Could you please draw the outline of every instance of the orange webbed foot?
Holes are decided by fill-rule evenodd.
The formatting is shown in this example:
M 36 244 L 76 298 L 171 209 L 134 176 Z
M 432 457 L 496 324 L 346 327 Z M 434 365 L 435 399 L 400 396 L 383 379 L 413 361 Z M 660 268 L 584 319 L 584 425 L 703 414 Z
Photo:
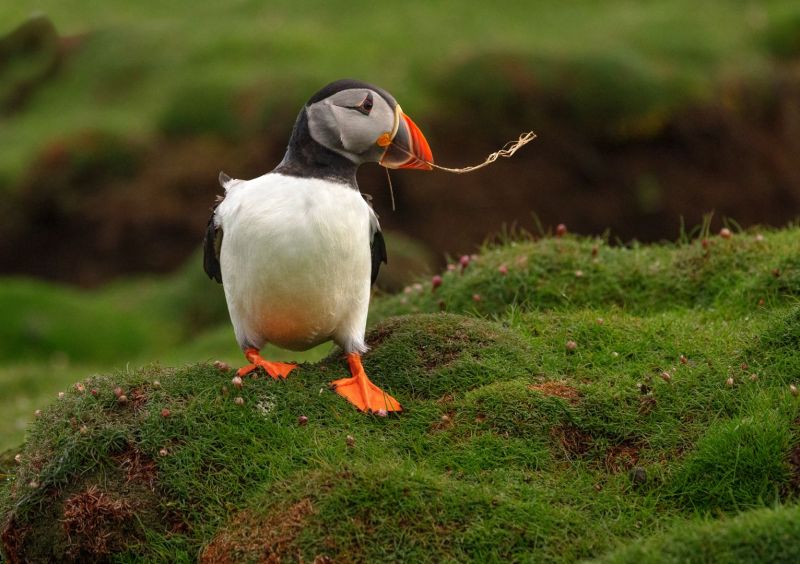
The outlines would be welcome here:
M 250 364 L 244 366 L 237 371 L 238 376 L 243 377 L 260 367 L 269 375 L 274 379 L 282 378 L 286 378 L 289 374 L 298 365 L 289 363 L 266 361 L 260 355 L 258 349 L 250 348 L 245 351 L 245 355 Z
M 389 413 L 402 411 L 402 407 L 393 397 L 386 393 L 370 381 L 365 372 L 361 363 L 361 359 L 359 353 L 349 353 L 347 357 L 352 377 L 340 379 L 330 383 L 336 393 L 342 396 L 355 406 L 361 411 L 385 415 Z

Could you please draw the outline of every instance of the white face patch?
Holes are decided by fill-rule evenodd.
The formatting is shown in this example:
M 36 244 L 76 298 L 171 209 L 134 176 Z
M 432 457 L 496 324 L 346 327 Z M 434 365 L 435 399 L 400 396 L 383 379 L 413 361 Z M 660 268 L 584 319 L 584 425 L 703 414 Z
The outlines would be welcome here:
M 315 141 L 357 163 L 378 162 L 385 148 L 377 144 L 378 139 L 384 134 L 392 135 L 397 126 L 397 114 L 378 93 L 371 90 L 361 88 L 344 90 L 307 107 L 307 112 L 310 134 Z

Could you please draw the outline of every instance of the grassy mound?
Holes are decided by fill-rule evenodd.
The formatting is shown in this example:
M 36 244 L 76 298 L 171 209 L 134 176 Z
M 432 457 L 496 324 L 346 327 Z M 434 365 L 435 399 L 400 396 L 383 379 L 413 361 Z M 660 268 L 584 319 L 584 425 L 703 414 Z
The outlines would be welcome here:
M 387 418 L 361 415 L 327 387 L 347 371 L 339 351 L 316 364 L 304 364 L 286 380 L 248 379 L 240 391 L 229 382 L 233 374 L 202 363 L 175 369 L 154 366 L 89 378 L 42 411 L 13 470 L 8 455 L 0 459 L 0 470 L 12 473 L 0 496 L 0 539 L 9 560 L 130 559 L 228 561 L 520 560 L 703 561 L 718 559 L 796 561 L 798 495 L 800 491 L 799 400 L 790 386 L 800 384 L 800 281 L 799 228 L 761 234 L 743 233 L 672 245 L 612 247 L 601 241 L 568 236 L 504 244 L 445 274 L 440 287 L 412 286 L 399 295 L 376 300 L 365 368 L 375 381 L 404 404 L 405 413 Z
M 732 519 L 710 520 L 683 524 L 664 534 L 657 535 L 645 542 L 636 543 L 602 559 L 603 562 L 692 562 L 697 561 L 712 562 L 796 562 L 800 557 L 800 545 L 796 542 L 800 535 L 800 508 L 795 506 L 790 508 L 761 509 L 746 513 Z

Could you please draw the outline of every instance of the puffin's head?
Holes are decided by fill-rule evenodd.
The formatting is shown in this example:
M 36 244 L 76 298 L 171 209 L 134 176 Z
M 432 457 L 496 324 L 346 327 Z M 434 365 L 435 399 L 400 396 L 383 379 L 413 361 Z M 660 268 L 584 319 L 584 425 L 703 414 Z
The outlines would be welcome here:
M 409 117 L 405 115 L 393 97 L 385 90 L 360 81 L 345 79 L 329 84 L 313 95 L 305 106 L 310 136 L 319 144 L 345 157 L 357 165 L 369 162 L 376 162 L 387 168 L 407 168 L 430 170 L 433 159 L 428 143 L 419 129 Z

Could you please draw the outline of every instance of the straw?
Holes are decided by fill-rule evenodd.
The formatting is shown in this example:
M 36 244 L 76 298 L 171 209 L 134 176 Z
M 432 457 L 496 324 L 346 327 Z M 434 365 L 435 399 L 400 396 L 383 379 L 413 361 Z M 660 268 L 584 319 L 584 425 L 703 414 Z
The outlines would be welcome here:
M 510 141 L 504 145 L 501 149 L 488 155 L 484 162 L 477 165 L 469 166 L 461 168 L 454 168 L 444 167 L 424 160 L 400 147 L 395 145 L 398 149 L 436 169 L 448 172 L 460 174 L 471 172 L 482 168 L 494 162 L 501 157 L 507 158 L 513 156 L 516 151 L 537 137 L 534 132 L 530 131 L 520 135 L 516 141 Z

